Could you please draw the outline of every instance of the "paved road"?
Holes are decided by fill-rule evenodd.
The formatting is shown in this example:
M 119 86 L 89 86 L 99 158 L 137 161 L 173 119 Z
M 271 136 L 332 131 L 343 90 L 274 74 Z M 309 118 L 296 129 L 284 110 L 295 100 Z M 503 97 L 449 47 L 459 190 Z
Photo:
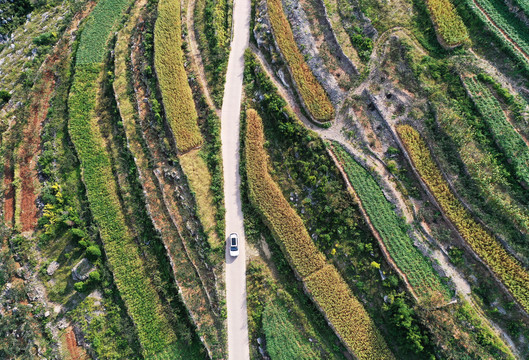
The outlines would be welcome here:
M 224 186 L 226 213 L 226 237 L 233 232 L 239 233 L 240 254 L 237 258 L 233 258 L 226 251 L 226 285 L 228 332 L 228 352 L 230 360 L 249 359 L 249 347 L 246 302 L 246 262 L 245 241 L 240 194 L 239 153 L 240 108 L 244 63 L 244 52 L 249 42 L 249 27 L 251 8 L 250 0 L 235 0 L 233 14 L 233 37 L 227 70 L 221 120 L 221 133 L 224 174 Z

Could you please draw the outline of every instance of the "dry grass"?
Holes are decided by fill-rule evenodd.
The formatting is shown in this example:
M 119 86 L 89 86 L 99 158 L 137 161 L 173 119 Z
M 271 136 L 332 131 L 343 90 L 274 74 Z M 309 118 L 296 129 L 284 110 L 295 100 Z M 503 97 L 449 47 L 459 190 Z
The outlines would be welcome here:
M 302 100 L 312 117 L 317 121 L 324 122 L 332 120 L 335 114 L 334 108 L 321 84 L 318 82 L 297 46 L 289 23 L 283 11 L 281 0 L 267 0 L 270 19 L 274 34 L 279 47 L 292 73 L 294 82 Z
M 184 55 L 181 47 L 182 43 L 180 2 L 169 0 L 160 0 L 158 7 L 158 17 L 156 21 L 154 33 L 155 59 L 155 66 L 161 92 L 165 113 L 179 152 L 184 153 L 201 145 L 203 141 L 197 121 L 198 117 L 195 107 L 191 90 L 187 80 L 187 75 L 184 65 Z
M 219 246 L 223 246 L 215 230 L 216 222 L 216 208 L 213 202 L 213 194 L 211 190 L 212 179 L 206 163 L 199 150 L 195 149 L 179 157 L 181 167 L 188 179 L 190 188 L 194 192 L 198 210 L 198 214 L 204 229 L 207 235 L 209 243 L 212 249 L 218 248 Z

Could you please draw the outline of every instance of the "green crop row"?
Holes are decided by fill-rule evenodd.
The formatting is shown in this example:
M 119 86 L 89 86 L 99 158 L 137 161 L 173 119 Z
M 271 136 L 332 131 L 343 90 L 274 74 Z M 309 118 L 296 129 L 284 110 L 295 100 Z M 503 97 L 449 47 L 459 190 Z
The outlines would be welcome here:
M 529 28 L 520 20 L 515 17 L 509 10 L 504 2 L 500 0 L 466 0 L 468 4 L 473 11 L 481 20 L 497 37 L 502 44 L 506 46 L 521 63 L 524 68 L 529 72 Z M 504 36 L 508 36 L 514 43 L 514 44 L 507 40 Z
M 155 54 L 154 58 L 156 71 L 162 96 L 165 114 L 177 146 L 179 152 L 184 153 L 201 145 L 203 140 L 197 121 L 198 117 L 190 87 L 187 80 L 187 75 L 184 65 L 184 55 L 181 47 L 182 43 L 180 2 L 172 0 L 160 0 L 158 6 L 158 17 L 156 21 L 154 33 L 154 42 Z
M 454 225 L 460 234 L 479 257 L 483 259 L 525 310 L 529 310 L 529 275 L 525 270 L 502 246 L 485 228 L 473 219 L 471 215 L 463 206 L 452 192 L 448 184 L 434 161 L 426 144 L 417 131 L 408 125 L 401 125 L 397 127 L 397 131 L 417 171 L 422 178 L 448 218 Z
M 278 185 L 273 180 L 268 172 L 268 161 L 264 143 L 263 125 L 261 119 L 255 110 L 251 109 L 246 112 L 245 156 L 248 187 L 250 200 L 262 217 L 293 267 L 304 280 L 306 287 L 345 345 L 349 347 L 358 359 L 393 359 L 393 356 L 363 306 L 354 296 L 334 266 L 326 264 L 323 254 L 317 250 L 304 225 L 302 220 L 284 197 Z
M 429 12 L 438 34 L 445 44 L 450 47 L 459 45 L 465 43 L 469 43 L 469 37 L 467 29 L 450 0 L 427 0 L 427 5 Z
M 281 0 L 267 0 L 269 16 L 275 38 L 288 66 L 290 69 L 297 89 L 303 102 L 311 115 L 315 120 L 323 122 L 332 120 L 335 114 L 334 108 L 321 84 L 318 82 L 297 46 L 289 23 L 283 11 Z
M 77 55 L 77 64 L 99 63 L 103 62 L 107 47 L 106 46 L 111 30 L 117 22 L 130 3 L 130 0 L 100 0 L 96 5 L 87 19 L 85 27 L 82 33 Z
M 450 298 L 450 294 L 438 275 L 433 269 L 431 262 L 413 245 L 413 240 L 408 236 L 406 226 L 403 220 L 397 216 L 394 210 L 394 206 L 386 199 L 380 187 L 369 173 L 359 164 L 353 158 L 339 143 L 333 143 L 332 150 L 342 164 L 349 180 L 367 213 L 371 222 L 381 237 L 391 257 L 399 268 L 406 276 L 410 284 L 419 297 L 430 300 L 433 294 L 445 301 Z
M 113 273 L 115 282 L 126 305 L 129 313 L 137 329 L 139 339 L 146 355 L 155 354 L 176 340 L 175 335 L 163 314 L 160 300 L 146 272 L 135 242 L 128 230 L 121 210 L 109 156 L 104 149 L 96 121 L 95 112 L 97 85 L 102 68 L 102 64 L 77 64 L 69 99 L 69 132 L 80 161 L 87 195 L 93 217 L 98 226 L 110 267 Z
M 298 325 L 287 310 L 285 306 L 278 304 L 279 300 L 268 302 L 264 310 L 262 322 L 264 331 L 266 338 L 267 350 L 272 360 L 289 360 L 293 359 L 302 360 L 310 360 L 318 358 L 318 354 L 314 350 L 312 343 L 308 341 L 298 329 Z
M 519 133 L 514 128 L 507 118 L 500 104 L 487 87 L 474 77 L 468 77 L 464 79 L 464 83 L 470 94 L 472 99 L 486 122 L 496 142 L 511 163 L 514 169 L 516 177 L 524 184 L 529 186 L 529 148 Z

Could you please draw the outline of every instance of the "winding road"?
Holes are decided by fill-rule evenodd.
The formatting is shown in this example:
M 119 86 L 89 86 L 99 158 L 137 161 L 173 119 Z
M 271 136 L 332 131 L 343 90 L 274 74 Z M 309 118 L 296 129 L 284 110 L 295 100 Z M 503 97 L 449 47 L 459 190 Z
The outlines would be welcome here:
M 226 248 L 226 289 L 228 336 L 228 356 L 230 360 L 249 359 L 249 346 L 246 301 L 246 257 L 243 218 L 240 193 L 239 154 L 240 114 L 244 65 L 244 53 L 249 43 L 249 30 L 251 7 L 250 0 L 235 0 L 233 12 L 233 36 L 227 70 L 221 118 L 221 131 L 226 217 L 226 237 L 233 232 L 238 233 L 240 255 L 233 259 Z

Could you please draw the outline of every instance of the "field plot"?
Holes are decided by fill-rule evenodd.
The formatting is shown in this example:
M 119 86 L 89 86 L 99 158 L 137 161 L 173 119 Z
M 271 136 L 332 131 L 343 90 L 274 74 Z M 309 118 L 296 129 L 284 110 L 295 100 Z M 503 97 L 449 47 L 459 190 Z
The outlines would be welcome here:
M 246 115 L 247 125 L 246 129 L 245 154 L 248 186 L 250 199 L 261 215 L 293 267 L 303 280 L 307 289 L 346 346 L 360 359 L 390 359 L 394 358 L 362 304 L 356 299 L 334 266 L 326 264 L 323 254 L 317 250 L 304 225 L 302 220 L 290 206 L 284 197 L 279 187 L 273 180 L 268 172 L 268 161 L 266 152 L 264 148 L 264 137 L 262 121 L 255 110 L 249 109 Z
M 518 19 L 510 12 L 505 4 L 500 0 L 467 0 L 467 2 L 474 12 L 498 38 L 501 43 L 511 50 L 513 54 L 523 65 L 527 69 L 529 69 L 529 28 L 522 21 Z
M 274 302 L 271 302 L 266 305 L 263 316 L 263 326 L 267 343 L 267 350 L 273 360 L 290 360 L 288 359 L 310 360 L 318 358 L 318 355 L 309 342 L 303 338 L 301 333 L 297 330 L 297 325 L 285 306 L 277 303 L 279 299 Z
M 469 43 L 469 39 L 468 32 L 462 20 L 450 0 L 427 0 L 427 6 L 439 39 L 440 43 L 445 47 L 451 48 L 465 43 Z
M 422 179 L 438 202 L 448 218 L 454 225 L 462 236 L 478 256 L 485 261 L 522 307 L 527 311 L 529 310 L 529 275 L 521 265 L 503 248 L 499 242 L 478 223 L 471 216 L 453 194 L 439 169 L 435 163 L 426 144 L 417 131 L 408 125 L 400 125 L 397 130 L 415 167 Z
M 529 186 L 529 148 L 520 134 L 516 131 L 507 118 L 499 102 L 485 85 L 475 77 L 465 77 L 464 83 L 475 104 L 479 110 L 488 126 L 497 144 L 511 163 L 515 171 L 515 175 L 522 184 L 527 187 Z
M 407 233 L 405 222 L 396 215 L 394 207 L 385 197 L 380 187 L 373 178 L 361 165 L 357 163 L 347 151 L 337 143 L 333 143 L 332 150 L 342 164 L 350 182 L 361 201 L 373 225 L 382 238 L 390 255 L 400 269 L 406 276 L 412 287 L 422 300 L 433 300 L 431 296 L 440 297 L 441 302 L 450 299 L 448 288 L 442 283 L 440 277 L 433 269 L 431 262 L 413 245 L 413 241 Z
M 120 18 L 123 12 L 131 2 L 130 0 L 104 0 L 98 2 L 88 18 L 81 36 L 79 47 L 77 54 L 77 64 L 102 63 L 107 49 L 106 45 L 110 34 L 110 30 Z
M 166 117 L 179 151 L 184 153 L 201 145 L 203 141 L 197 122 L 198 117 L 195 107 L 191 90 L 187 81 L 187 74 L 184 67 L 184 55 L 181 48 L 182 44 L 180 2 L 171 0 L 160 0 L 158 7 L 158 17 L 156 21 L 154 36 L 155 46 L 155 66 L 163 101 Z
M 105 152 L 97 125 L 93 122 L 98 80 L 102 68 L 102 64 L 84 64 L 77 66 L 73 84 L 70 92 L 69 103 L 70 116 L 69 131 L 80 160 L 88 198 L 93 216 L 97 223 L 105 247 L 105 251 L 117 286 L 126 304 L 128 311 L 136 326 L 145 354 L 154 354 L 162 350 L 176 339 L 167 320 L 163 314 L 160 300 L 144 269 L 138 249 L 126 226 L 124 216 L 121 210 L 114 178 L 111 169 L 109 155 Z
M 282 54 L 292 75 L 301 99 L 310 114 L 316 121 L 322 122 L 331 121 L 334 117 L 334 108 L 327 94 L 320 83 L 317 80 L 307 64 L 296 43 L 293 35 L 292 30 L 283 10 L 281 0 L 267 0 L 269 16 L 275 38 Z

